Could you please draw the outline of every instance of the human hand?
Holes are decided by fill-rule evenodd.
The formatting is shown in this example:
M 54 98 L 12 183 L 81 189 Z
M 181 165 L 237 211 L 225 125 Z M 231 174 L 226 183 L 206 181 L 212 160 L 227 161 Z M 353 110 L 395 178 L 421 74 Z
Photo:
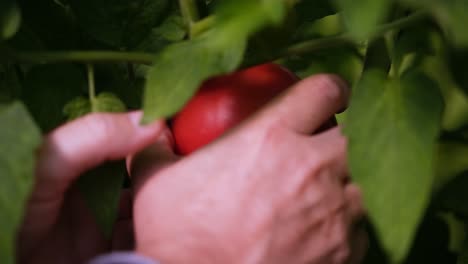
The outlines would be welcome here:
M 270 263 L 292 264 L 301 263 L 358 263 L 365 251 L 366 234 L 356 227 L 364 214 L 359 189 L 349 182 L 346 160 L 346 142 L 338 127 L 312 136 L 315 131 L 335 113 L 345 108 L 349 94 L 348 87 L 338 77 L 329 75 L 317 75 L 301 82 L 243 124 L 214 143 L 184 158 L 177 157 L 172 150 L 171 135 L 168 129 L 159 139 L 158 143 L 134 157 L 130 167 L 136 189 L 134 205 L 134 213 L 136 244 L 138 252 L 167 264 L 190 263 Z
M 23 224 L 18 237 L 18 258 L 20 263 L 65 263 L 69 264 L 78 263 L 82 264 L 91 258 L 110 249 L 124 249 L 132 244 L 131 202 L 129 193 L 122 193 L 119 221 L 115 225 L 112 241 L 107 241 L 101 232 L 74 184 L 81 174 L 109 160 L 118 160 L 141 150 L 155 141 L 164 126 L 160 121 L 149 126 L 140 127 L 138 123 L 142 113 L 135 112 L 127 114 L 92 114 L 62 126 L 47 136 L 39 153 L 36 170 L 36 182 L 27 206 Z

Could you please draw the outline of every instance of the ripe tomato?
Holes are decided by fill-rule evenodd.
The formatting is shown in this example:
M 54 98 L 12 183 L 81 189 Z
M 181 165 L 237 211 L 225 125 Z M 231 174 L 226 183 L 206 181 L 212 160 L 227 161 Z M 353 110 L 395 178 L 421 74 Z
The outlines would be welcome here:
M 229 129 L 237 125 L 258 110 L 268 102 L 289 87 L 296 83 L 299 79 L 289 71 L 279 65 L 268 63 L 243 70 L 227 75 L 212 78 L 204 82 L 198 92 L 188 103 L 172 120 L 172 130 L 174 135 L 176 150 L 179 154 L 186 155 L 211 142 L 220 136 Z M 335 123 L 326 123 L 328 127 L 335 125 Z

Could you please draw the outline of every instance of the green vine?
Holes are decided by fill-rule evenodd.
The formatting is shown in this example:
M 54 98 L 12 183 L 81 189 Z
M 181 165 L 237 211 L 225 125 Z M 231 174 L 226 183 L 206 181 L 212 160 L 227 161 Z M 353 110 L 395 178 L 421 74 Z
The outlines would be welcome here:
M 64 52 L 11 52 L 12 54 L 0 58 L 1 62 L 11 62 L 44 63 L 67 62 L 98 63 L 124 62 L 142 64 L 152 64 L 155 56 L 151 53 L 135 52 L 103 51 L 68 51 Z M 355 44 L 355 42 L 347 32 L 340 35 L 310 40 L 295 44 L 287 48 L 281 53 L 279 57 L 286 57 L 294 55 L 299 55 L 344 45 Z M 400 29 L 409 26 L 426 17 L 426 12 L 418 12 L 408 16 L 378 27 L 372 38 L 377 38 L 382 36 L 392 30 Z M 213 17 L 195 23 L 197 26 L 192 28 L 196 32 L 200 33 L 213 22 Z M 181 3 L 187 3 L 192 1 L 181 0 Z

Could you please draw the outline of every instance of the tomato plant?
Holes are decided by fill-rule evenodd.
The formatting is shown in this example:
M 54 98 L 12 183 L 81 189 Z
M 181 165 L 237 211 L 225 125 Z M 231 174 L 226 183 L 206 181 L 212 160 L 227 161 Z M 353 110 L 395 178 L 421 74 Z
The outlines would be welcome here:
M 91 112 L 144 109 L 143 122 L 150 122 L 158 118 L 171 118 L 190 100 L 204 81 L 214 76 L 231 73 L 252 66 L 275 61 L 302 78 L 322 71 L 341 75 L 354 86 L 349 108 L 339 119 L 349 140 L 349 165 L 353 179 L 361 186 L 369 216 L 369 228 L 372 241 L 366 263 L 468 263 L 468 239 L 465 235 L 465 226 L 468 221 L 468 128 L 468 32 L 465 28 L 468 22 L 468 0 L 222 0 L 137 0 L 133 1 L 115 0 L 105 1 L 83 0 L 0 0 L 0 158 L 0 263 L 14 263 L 14 239 L 33 180 L 35 153 L 43 134 L 65 122 Z M 88 177 L 79 184 L 104 231 L 111 229 L 115 214 L 110 213 L 115 206 L 121 178 L 111 184 L 105 180 L 97 182 Z M 102 175 L 111 170 L 101 167 Z M 105 200 L 98 195 L 105 190 Z

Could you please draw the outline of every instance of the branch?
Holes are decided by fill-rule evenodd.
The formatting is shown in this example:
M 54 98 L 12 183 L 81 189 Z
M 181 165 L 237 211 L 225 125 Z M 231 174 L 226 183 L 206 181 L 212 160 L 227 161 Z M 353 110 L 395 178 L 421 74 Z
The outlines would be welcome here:
M 59 51 L 57 52 L 17 52 L 19 53 L 11 52 L 5 57 L 0 57 L 0 61 L 4 61 L 34 63 L 44 63 L 67 62 L 99 63 L 108 62 L 127 62 L 143 64 L 153 64 L 154 55 L 149 53 L 133 52 L 103 51 Z
M 180 9 L 183 17 L 187 26 L 190 36 L 191 37 L 193 37 L 193 26 L 200 18 L 197 5 L 196 4 L 195 0 L 179 0 Z
M 321 38 L 302 42 L 293 45 L 285 49 L 285 50 L 281 55 L 281 57 L 285 57 L 295 55 L 300 55 L 316 51 L 335 47 L 340 46 L 352 44 L 356 44 L 355 41 L 349 33 L 344 33 L 334 36 Z M 406 17 L 387 24 L 382 25 L 378 27 L 375 32 L 370 38 L 372 40 L 381 37 L 389 31 L 403 28 L 409 26 L 418 21 L 426 17 L 428 13 L 421 11 Z

